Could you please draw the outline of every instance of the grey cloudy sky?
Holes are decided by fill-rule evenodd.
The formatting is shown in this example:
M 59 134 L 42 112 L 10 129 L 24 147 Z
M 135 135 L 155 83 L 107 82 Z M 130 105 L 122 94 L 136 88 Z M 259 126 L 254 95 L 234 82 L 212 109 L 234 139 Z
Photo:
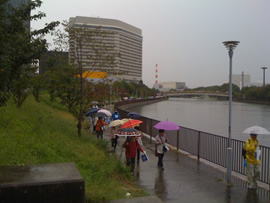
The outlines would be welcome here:
M 250 74 L 252 83 L 263 81 L 263 72 L 261 67 L 265 66 L 269 68 L 265 73 L 266 83 L 270 83 L 270 1 L 266 0 L 171 0 L 43 0 L 43 4 L 39 10 L 46 13 L 47 17 L 37 22 L 31 23 L 34 29 L 39 28 L 46 22 L 67 20 L 71 17 L 79 16 L 96 17 L 116 19 L 132 25 L 141 29 L 143 37 L 143 82 L 151 88 L 155 80 L 155 64 L 158 64 L 158 82 L 171 81 L 185 82 L 187 86 L 192 88 L 200 86 L 220 85 L 228 82 L 229 68 L 229 58 L 228 53 L 222 43 L 223 41 L 236 40 L 241 42 L 234 51 L 233 62 L 233 74 L 240 74 L 243 72 Z

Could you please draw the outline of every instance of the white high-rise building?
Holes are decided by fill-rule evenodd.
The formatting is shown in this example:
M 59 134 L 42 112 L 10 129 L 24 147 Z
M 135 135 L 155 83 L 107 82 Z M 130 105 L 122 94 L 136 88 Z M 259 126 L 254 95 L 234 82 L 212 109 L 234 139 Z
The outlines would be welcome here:
M 161 91 L 177 90 L 184 90 L 186 87 L 185 82 L 161 82 L 157 84 L 153 84 L 155 85 L 153 86 L 155 89 L 159 89 Z
M 241 90 L 244 87 L 249 87 L 251 83 L 250 76 L 250 75 L 246 73 L 241 73 L 243 74 L 233 74 L 232 77 L 232 84 L 233 84 L 237 85 Z
M 86 28 L 92 30 L 96 29 L 99 26 L 102 31 L 114 33 L 102 39 L 103 42 L 106 43 L 111 44 L 116 52 L 120 53 L 120 57 L 118 58 L 114 67 L 95 67 L 95 71 L 99 71 L 99 68 L 109 73 L 112 68 L 114 70 L 112 71 L 120 74 L 116 74 L 108 75 L 109 78 L 119 80 L 123 79 L 124 80 L 138 82 L 142 79 L 142 41 L 143 41 L 141 29 L 138 28 L 118 20 L 101 18 L 85 17 L 78 16 L 70 18 L 70 25 L 74 27 L 82 28 Z M 70 57 L 74 57 L 76 50 L 75 43 L 70 44 Z M 83 56 L 83 64 L 87 64 L 89 62 L 89 58 Z M 85 54 L 88 51 L 90 50 L 85 50 Z M 85 65 L 86 69 L 87 71 L 87 65 Z M 94 67 L 88 67 L 89 69 Z

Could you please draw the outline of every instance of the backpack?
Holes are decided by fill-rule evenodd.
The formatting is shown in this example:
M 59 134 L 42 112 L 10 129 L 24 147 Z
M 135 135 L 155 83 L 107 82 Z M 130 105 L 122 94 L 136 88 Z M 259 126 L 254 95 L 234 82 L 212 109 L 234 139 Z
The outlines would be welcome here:
M 242 149 L 242 155 L 245 160 L 246 158 L 246 154 L 247 152 L 244 148 L 245 144 Z M 248 139 L 248 141 L 249 141 L 249 140 Z

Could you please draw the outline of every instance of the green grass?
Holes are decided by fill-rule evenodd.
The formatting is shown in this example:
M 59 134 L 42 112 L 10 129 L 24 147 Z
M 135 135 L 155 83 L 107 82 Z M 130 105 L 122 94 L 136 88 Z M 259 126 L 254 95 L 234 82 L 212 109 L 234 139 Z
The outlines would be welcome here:
M 48 94 L 43 94 L 40 103 L 35 102 L 33 97 L 29 96 L 21 108 L 17 108 L 11 100 L 6 106 L 0 108 L 0 165 L 23 165 L 38 164 L 55 163 L 74 162 L 85 180 L 86 192 L 86 200 L 93 202 L 101 202 L 114 199 L 125 198 L 128 191 L 133 197 L 143 196 L 147 194 L 144 190 L 137 188 L 133 180 L 125 166 L 113 156 L 108 156 L 107 152 L 108 142 L 95 139 L 95 136 L 91 136 L 87 132 L 83 132 L 82 138 L 78 138 L 75 118 L 65 110 L 65 108 L 56 102 L 50 102 Z

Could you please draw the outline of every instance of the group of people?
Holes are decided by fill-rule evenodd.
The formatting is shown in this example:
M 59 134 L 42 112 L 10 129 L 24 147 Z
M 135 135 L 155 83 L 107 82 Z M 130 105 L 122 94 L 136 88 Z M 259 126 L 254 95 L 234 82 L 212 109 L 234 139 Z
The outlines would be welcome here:
M 257 134 L 250 134 L 250 138 L 245 143 L 244 147 L 243 147 L 246 152 L 245 160 L 247 169 L 246 170 L 247 179 L 249 184 L 248 187 L 250 189 L 257 189 L 257 182 L 259 178 L 261 169 L 260 162 L 261 164 L 260 158 L 256 157 L 257 155 L 257 151 L 259 147 L 259 143 L 257 139 Z M 141 131 L 141 136 L 128 136 L 122 146 L 125 150 L 127 168 L 128 166 L 133 174 L 133 172 L 135 167 L 136 157 L 139 164 L 140 158 L 140 152 L 144 153 L 146 152 L 142 149 L 143 144 L 141 139 L 142 133 Z M 155 154 L 158 158 L 158 162 L 157 164 L 160 169 L 164 171 L 163 158 L 166 151 L 166 143 L 169 141 L 163 129 L 159 129 L 159 134 L 155 138 L 156 141 L 155 146 Z M 103 138 L 103 134 L 104 128 L 107 124 L 101 117 L 96 120 L 95 130 L 97 134 L 97 138 Z M 118 136 L 116 135 L 117 127 L 110 127 L 110 135 L 111 145 L 115 152 L 118 142 Z M 112 114 L 111 121 L 121 119 L 120 114 L 116 111 Z M 139 130 L 138 126 L 135 127 L 135 129 Z
M 258 152 L 256 152 L 259 147 L 259 143 L 257 139 L 257 134 L 252 133 L 249 138 L 245 143 L 244 147 L 243 147 L 246 152 L 245 162 L 247 167 L 246 172 L 247 178 L 249 185 L 249 189 L 257 189 L 257 182 L 259 178 L 261 169 L 260 168 L 260 159 L 256 157 Z M 143 144 L 141 140 L 141 136 L 128 136 L 122 146 L 125 150 L 126 160 L 127 165 L 133 173 L 135 166 L 136 156 L 137 159 L 138 164 L 140 160 L 140 152 L 144 153 L 146 152 L 142 149 Z M 159 134 L 155 137 L 156 141 L 155 146 L 155 154 L 158 158 L 158 167 L 162 170 L 164 170 L 163 162 L 163 158 L 166 150 L 165 146 L 168 141 L 168 139 L 163 129 L 159 129 Z M 103 139 L 103 133 L 108 123 L 104 121 L 104 118 L 100 117 L 93 120 L 94 126 L 94 130 L 96 133 L 98 139 Z M 111 145 L 115 151 L 118 144 L 118 136 L 116 135 L 117 127 L 110 127 L 110 135 Z M 111 115 L 111 121 L 122 119 L 118 111 L 117 110 Z M 138 126 L 134 127 L 139 130 Z
M 134 172 L 136 160 L 139 164 L 141 156 L 141 153 L 145 154 L 145 151 L 143 149 L 143 144 L 142 139 L 143 133 L 140 130 L 138 126 L 133 127 L 138 131 L 140 131 L 140 136 L 127 136 L 126 139 L 122 145 L 123 148 L 125 148 L 126 163 L 127 167 L 129 167 L 132 173 Z M 156 138 L 155 149 L 155 154 L 158 158 L 158 167 L 163 170 L 164 170 L 163 163 L 164 151 L 164 147 L 168 140 L 164 130 L 159 130 L 159 134 L 154 138 Z M 98 140 L 99 138 L 103 139 L 103 137 L 104 127 L 109 124 L 105 122 L 103 118 L 99 117 L 96 122 L 95 129 L 97 136 Z M 118 144 L 118 140 L 119 138 L 116 133 L 118 129 L 118 127 L 110 127 L 110 132 L 109 134 L 113 151 L 115 151 Z M 119 120 L 122 118 L 117 110 L 112 114 L 110 122 L 111 121 Z M 128 116 L 132 119 L 133 119 L 132 115 Z
M 142 133 L 139 129 L 139 127 L 137 126 L 133 127 L 140 132 L 140 135 L 136 136 L 127 136 L 125 141 L 122 145 L 123 149 L 124 147 L 125 149 L 126 162 L 127 168 L 128 166 L 133 174 L 135 167 L 136 156 L 137 158 L 137 163 L 139 163 L 140 159 L 140 152 L 145 153 L 145 152 L 142 148 L 143 144 L 141 139 Z M 115 152 L 116 147 L 118 143 L 118 136 L 116 135 L 117 127 L 111 127 L 110 130 L 110 134 L 111 144 Z M 111 121 L 112 121 L 121 119 L 120 114 L 116 111 L 112 114 Z

